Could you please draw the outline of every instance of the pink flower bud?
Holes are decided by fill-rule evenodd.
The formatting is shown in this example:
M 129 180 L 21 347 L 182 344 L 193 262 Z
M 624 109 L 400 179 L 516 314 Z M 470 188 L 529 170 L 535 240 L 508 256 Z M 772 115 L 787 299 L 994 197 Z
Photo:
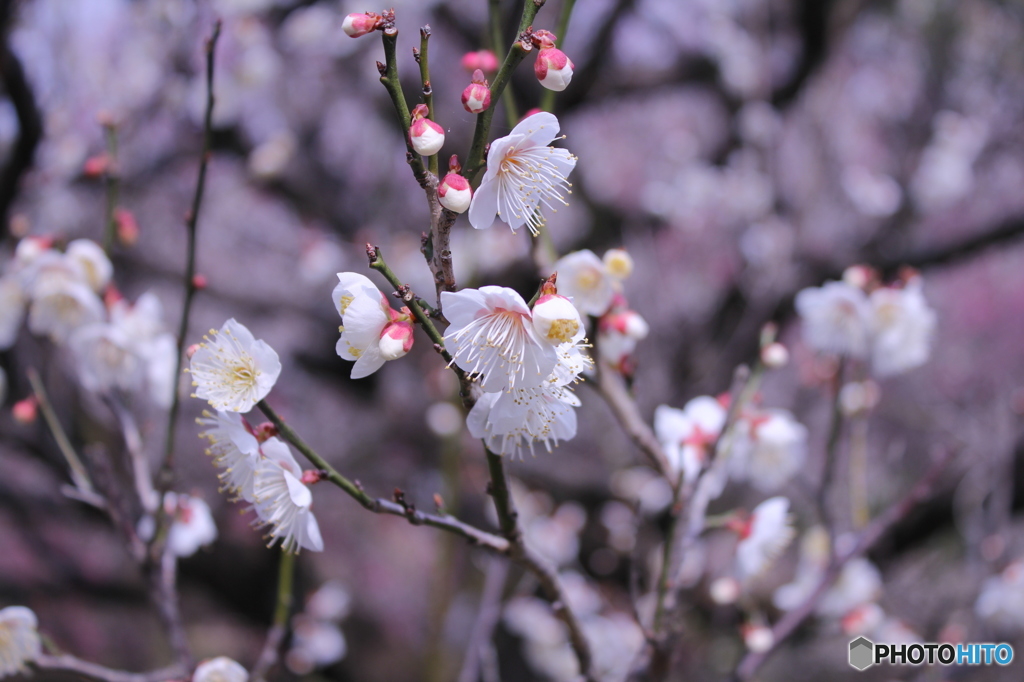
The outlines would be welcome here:
M 762 363 L 769 369 L 777 369 L 786 365 L 789 358 L 789 353 L 785 346 L 777 342 L 773 342 L 762 349 L 760 354 Z
M 491 100 L 491 96 L 487 81 L 485 80 L 483 72 L 478 69 L 473 73 L 472 82 L 464 90 L 461 98 L 464 108 L 470 113 L 477 114 L 482 112 L 489 108 Z
M 193 276 L 192 281 L 193 287 L 198 290 L 204 290 L 208 285 L 208 281 L 205 275 L 199 274 L 198 273 Z
M 200 344 L 193 344 L 188 346 L 185 352 L 187 359 L 191 359 L 194 354 L 201 348 Z
M 386 360 L 392 360 L 400 358 L 407 354 L 413 345 L 414 340 L 412 323 L 405 321 L 387 323 L 382 332 L 378 344 L 380 355 Z
M 317 483 L 326 478 L 327 472 L 323 470 L 304 470 L 300 479 L 303 484 L 310 485 Z
M 432 156 L 440 150 L 444 143 L 444 131 L 441 126 L 427 118 L 429 110 L 425 104 L 418 104 L 412 112 L 412 124 L 409 131 L 410 141 L 413 148 L 418 154 L 425 156 Z
M 463 213 L 470 207 L 472 192 L 469 182 L 459 174 L 450 172 L 444 177 L 437 190 L 439 203 L 445 208 L 455 213 Z
M 563 91 L 569 84 L 572 78 L 574 65 L 563 52 L 555 47 L 540 49 L 535 62 L 535 74 L 542 86 L 552 91 Z
M 122 208 L 117 208 L 114 213 L 114 218 L 118 240 L 124 246 L 133 246 L 137 243 L 139 236 L 139 226 L 132 212 Z
M 360 37 L 369 33 L 375 30 L 379 27 L 381 20 L 381 16 L 371 13 L 354 13 L 346 16 L 343 22 L 342 28 L 347 35 L 354 38 Z
M 463 56 L 461 61 L 462 67 L 471 73 L 478 70 L 488 73 L 493 73 L 497 71 L 499 66 L 498 59 L 492 51 L 488 50 L 482 50 L 475 52 L 468 52 Z
M 12 414 L 15 420 L 22 424 L 30 424 L 34 422 L 37 416 L 38 401 L 33 395 L 15 403 L 12 409 Z
M 649 326 L 640 314 L 632 310 L 627 309 L 619 312 L 609 312 L 601 318 L 599 323 L 602 330 L 613 330 L 633 340 L 641 340 L 649 334 Z
M 532 313 L 532 320 L 534 329 L 540 337 L 549 343 L 557 345 L 571 341 L 580 333 L 583 325 L 578 312 L 568 298 L 555 294 L 544 294 L 538 300 L 534 306 Z
M 83 168 L 83 174 L 89 178 L 97 178 L 107 173 L 111 166 L 111 157 L 106 153 L 101 153 L 88 158 L 85 162 Z

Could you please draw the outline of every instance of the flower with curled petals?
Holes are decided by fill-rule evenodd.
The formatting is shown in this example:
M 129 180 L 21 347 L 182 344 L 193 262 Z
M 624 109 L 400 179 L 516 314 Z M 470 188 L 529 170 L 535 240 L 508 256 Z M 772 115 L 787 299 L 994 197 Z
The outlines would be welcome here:
M 451 323 L 445 334 L 445 343 L 457 366 L 469 373 L 481 375 L 480 383 L 484 392 L 495 392 L 515 388 L 535 388 L 544 383 L 554 369 L 558 359 L 557 347 L 541 339 L 534 328 L 531 311 L 520 295 L 512 289 L 496 286 L 486 286 L 479 289 L 467 289 L 457 292 L 441 292 L 441 302 L 446 316 Z
M 212 456 L 215 466 L 222 470 L 219 477 L 225 489 L 236 494 L 242 499 L 253 502 L 253 480 L 255 469 L 260 460 L 258 440 L 241 416 L 235 412 L 217 411 L 216 416 L 205 410 L 202 417 L 195 420 L 201 425 L 209 427 L 199 435 L 210 442 L 205 454 Z
M 269 535 L 271 546 L 280 540 L 283 551 L 298 553 L 302 548 L 314 551 L 322 551 L 324 546 L 318 523 L 311 510 L 312 492 L 302 479 L 304 474 L 284 441 L 272 436 L 260 446 L 263 457 L 255 469 L 254 480 L 254 508 L 262 525 L 272 526 Z
M 255 339 L 251 332 L 232 318 L 227 321 L 219 331 L 212 329 L 191 358 L 190 370 L 196 390 L 194 397 L 205 399 L 216 409 L 243 413 L 249 411 L 270 392 L 281 371 L 281 365 L 277 353 L 264 341 Z
M 536 236 L 544 220 L 540 211 L 543 206 L 552 208 L 552 201 L 566 205 L 565 196 L 570 191 L 567 177 L 576 164 L 576 158 L 566 150 L 548 146 L 559 133 L 559 122 L 553 114 L 541 112 L 524 118 L 508 135 L 491 143 L 488 153 L 486 174 L 473 197 L 469 212 L 470 224 L 477 229 L 485 229 L 492 225 L 496 216 L 514 231 L 524 225 Z

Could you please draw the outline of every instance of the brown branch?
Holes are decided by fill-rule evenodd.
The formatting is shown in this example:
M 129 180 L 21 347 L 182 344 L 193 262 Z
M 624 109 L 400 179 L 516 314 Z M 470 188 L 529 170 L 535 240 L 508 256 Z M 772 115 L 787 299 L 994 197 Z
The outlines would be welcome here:
M 806 620 L 814 613 L 823 597 L 840 575 L 845 565 L 851 560 L 864 554 L 892 527 L 907 516 L 915 507 L 929 497 L 937 480 L 954 458 L 955 452 L 947 449 L 903 498 L 892 505 L 869 524 L 857 537 L 853 546 L 842 555 L 834 556 L 813 592 L 799 605 L 786 613 L 772 628 L 773 644 L 766 652 L 749 652 L 741 662 L 734 675 L 734 680 L 743 681 L 750 680 L 767 660 L 796 630 Z
M 89 679 L 105 682 L 163 682 L 173 680 L 181 680 L 187 676 L 189 670 L 178 665 L 141 673 L 135 673 L 107 668 L 103 666 L 89 662 L 67 654 L 56 655 L 40 654 L 32 664 L 37 670 L 45 672 L 70 673 Z
M 177 558 L 166 545 L 159 564 L 150 564 L 148 571 L 151 585 L 151 595 L 156 604 L 170 641 L 171 647 L 179 666 L 191 670 L 195 663 L 189 645 L 181 616 L 176 586 L 177 572 Z
M 508 572 L 508 562 L 493 557 L 487 564 L 485 581 L 480 600 L 480 604 L 466 651 L 464 663 L 457 682 L 477 682 L 484 653 L 491 638 L 501 612 L 501 599 Z
M 622 376 L 598 360 L 597 368 L 596 388 L 605 400 L 623 429 L 630 437 L 638 448 L 645 454 L 654 468 L 677 488 L 669 461 L 652 429 L 642 417 L 635 402 L 629 393 Z

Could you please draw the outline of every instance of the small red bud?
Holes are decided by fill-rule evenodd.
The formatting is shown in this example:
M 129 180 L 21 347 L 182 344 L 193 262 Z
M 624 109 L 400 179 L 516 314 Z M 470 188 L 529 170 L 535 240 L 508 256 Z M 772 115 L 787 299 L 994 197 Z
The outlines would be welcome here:
M 482 71 L 478 69 L 473 74 L 471 84 L 466 87 L 462 93 L 461 100 L 464 107 L 469 113 L 478 114 L 488 109 L 491 103 L 491 94 L 486 80 Z
M 114 218 L 118 240 L 124 246 L 133 246 L 137 243 L 139 236 L 139 226 L 132 212 L 122 208 L 117 208 L 114 213 Z
M 491 50 L 481 50 L 476 52 L 468 52 L 462 58 L 461 62 L 462 66 L 466 71 L 471 72 L 478 70 L 488 73 L 493 73 L 498 70 L 499 64 L 497 57 Z
M 194 354 L 199 350 L 201 344 L 193 344 L 188 346 L 185 352 L 187 359 L 191 359 Z
M 84 162 L 83 169 L 83 174 L 89 178 L 97 178 L 107 173 L 111 165 L 111 157 L 106 153 L 101 153 L 90 157 Z
M 38 409 L 38 401 L 34 395 L 15 403 L 12 409 L 12 414 L 15 420 L 22 424 L 31 424 L 36 420 Z
M 199 274 L 195 274 L 192 279 L 192 283 L 193 287 L 197 290 L 201 290 L 205 289 L 208 285 L 208 281 L 205 275 Z
M 355 38 L 365 35 L 379 28 L 382 20 L 382 16 L 372 13 L 354 13 L 346 16 L 341 27 L 348 36 Z

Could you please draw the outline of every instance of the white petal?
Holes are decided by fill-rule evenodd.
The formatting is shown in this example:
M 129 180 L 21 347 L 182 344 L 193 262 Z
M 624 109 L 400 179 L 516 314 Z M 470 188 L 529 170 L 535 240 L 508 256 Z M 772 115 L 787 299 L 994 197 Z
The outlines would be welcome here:
M 498 180 L 485 177 L 473 195 L 469 210 L 469 220 L 472 227 L 476 229 L 485 229 L 493 226 L 498 209 Z
M 284 471 L 284 477 L 292 503 L 299 507 L 308 509 L 312 503 L 312 495 L 311 490 L 289 471 Z
M 350 375 L 352 379 L 358 379 L 366 377 L 375 372 L 385 363 L 385 359 L 381 356 L 378 345 L 374 344 L 366 348 L 354 364 Z
M 550 144 L 558 134 L 560 127 L 557 117 L 548 112 L 539 112 L 521 120 L 513 129 L 509 137 L 520 135 L 523 137 L 516 143 L 518 148 L 529 146 L 545 146 Z

